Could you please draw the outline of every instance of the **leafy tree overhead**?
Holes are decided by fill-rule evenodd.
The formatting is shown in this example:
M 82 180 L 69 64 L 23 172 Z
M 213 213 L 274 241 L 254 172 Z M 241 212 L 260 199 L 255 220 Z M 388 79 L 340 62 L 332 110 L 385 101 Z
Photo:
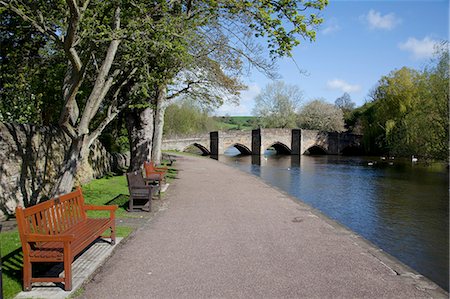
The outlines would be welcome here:
M 152 106 L 157 112 L 154 118 L 158 123 L 155 138 L 162 135 L 162 123 L 165 107 L 164 99 L 169 96 L 168 87 L 181 70 L 194 70 L 191 75 L 206 70 L 225 80 L 233 80 L 237 75 L 226 71 L 244 58 L 255 66 L 263 69 L 269 65 L 252 51 L 249 37 L 256 36 L 266 39 L 272 57 L 289 56 L 292 48 L 300 43 L 300 39 L 314 40 L 316 27 L 323 21 L 312 11 L 324 9 L 328 0 L 296 1 L 230 1 L 168 1 L 160 0 L 149 3 L 145 1 L 81 1 L 69 0 L 56 2 L 37 0 L 32 1 L 0 0 L 2 11 L 20 18 L 44 39 L 46 52 L 59 57 L 64 64 L 64 77 L 60 79 L 62 105 L 57 118 L 60 126 L 72 140 L 53 192 L 49 196 L 70 191 L 73 185 L 74 176 L 93 143 L 105 128 L 123 109 L 131 104 Z M 207 65 L 196 69 L 191 66 L 200 52 Z M 221 37 L 206 44 L 211 48 L 203 47 L 197 52 L 190 45 L 202 45 L 213 36 Z M 223 48 L 239 60 L 220 54 Z M 193 83 L 188 81 L 179 91 L 187 90 Z M 37 35 L 31 34 L 25 39 L 34 39 Z M 47 62 L 42 68 L 50 69 L 51 65 Z M 26 56 L 28 52 L 16 52 Z M 216 60 L 222 56 L 223 60 Z M 236 30 L 245 28 L 249 30 Z
M 52 124 L 57 123 L 58 112 L 62 107 L 61 93 L 62 79 L 64 75 L 65 63 L 63 56 L 51 51 L 51 41 L 32 27 L 25 21 L 14 13 L 1 8 L 0 13 L 1 17 L 0 48 L 0 121 L 7 122 L 42 124 Z
M 298 124 L 300 128 L 305 129 L 324 131 L 335 132 L 340 132 L 344 131 L 344 122 L 342 110 L 336 107 L 335 105 L 327 103 L 324 99 L 317 99 L 311 101 L 302 107 L 299 113 L 298 118 Z
M 120 91 L 137 71 L 133 64 L 137 60 L 116 60 L 117 57 L 127 58 L 127 54 L 117 55 L 120 44 L 136 44 L 132 38 L 135 27 L 134 19 L 144 13 L 129 2 L 107 2 L 75 1 L 69 0 L 65 2 L 52 3 L 45 1 L 0 1 L 1 5 L 11 13 L 15 14 L 50 41 L 48 52 L 61 54 L 64 62 L 68 62 L 63 73 L 60 93 L 62 106 L 58 116 L 60 126 L 72 140 L 69 151 L 67 152 L 55 187 L 50 196 L 70 191 L 73 185 L 74 175 L 89 151 L 90 146 L 108 124 L 128 102 L 120 103 Z M 146 41 L 143 34 L 139 39 L 142 43 Z
M 302 11 L 323 9 L 328 1 L 316 0 L 303 3 L 295 1 L 277 1 L 271 2 L 249 1 L 179 1 L 175 5 L 181 9 L 170 10 L 170 15 L 179 18 L 179 25 L 185 20 L 192 22 L 185 26 L 178 26 L 175 38 L 184 37 L 180 44 L 189 45 L 188 51 L 172 51 L 168 49 L 154 53 L 165 53 L 165 59 L 154 59 L 155 65 L 151 65 L 154 74 L 151 78 L 158 78 L 155 83 L 150 84 L 153 88 L 153 99 L 148 100 L 153 113 L 154 121 L 142 121 L 153 128 L 142 129 L 146 131 L 154 131 L 151 149 L 131 156 L 146 157 L 158 162 L 161 156 L 161 147 L 165 110 L 170 100 L 178 96 L 188 93 L 190 98 L 196 98 L 208 104 L 220 105 L 225 97 L 235 101 L 239 90 L 243 88 L 238 79 L 242 72 L 245 63 L 269 75 L 273 75 L 273 61 L 265 59 L 263 50 L 253 37 L 266 38 L 271 57 L 288 56 L 293 47 L 301 41 L 297 39 L 315 40 L 315 29 L 322 21 L 316 14 L 304 15 Z M 137 167 L 142 162 L 137 159 L 132 164 Z M 170 2 L 161 1 L 170 8 Z M 168 65 L 164 61 L 177 62 Z M 137 119 L 136 124 L 142 123 Z
M 254 115 L 258 118 L 258 124 L 260 127 L 273 128 L 292 128 L 296 127 L 297 111 L 300 105 L 302 98 L 302 91 L 296 86 L 292 85 L 288 85 L 281 81 L 276 81 L 272 83 L 269 83 L 255 99 L 255 106 L 253 110 Z

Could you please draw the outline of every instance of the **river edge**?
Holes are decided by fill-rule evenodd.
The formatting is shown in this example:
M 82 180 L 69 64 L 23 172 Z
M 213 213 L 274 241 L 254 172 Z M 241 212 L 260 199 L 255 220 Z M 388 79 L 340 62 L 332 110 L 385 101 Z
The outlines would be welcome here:
M 271 185 L 259 176 L 245 171 L 237 167 L 233 167 L 229 163 L 211 158 L 209 158 L 226 166 L 237 170 L 244 174 L 248 175 L 255 178 L 268 187 L 276 190 L 295 203 L 299 205 L 302 210 L 307 211 L 315 215 L 319 218 L 324 221 L 335 229 L 337 234 L 345 235 L 353 239 L 355 244 L 364 250 L 370 255 L 378 260 L 383 265 L 390 270 L 393 275 L 399 276 L 407 283 L 418 289 L 426 292 L 433 298 L 449 298 L 449 293 L 433 281 L 402 262 L 382 249 L 344 225 L 330 218 L 319 210 L 309 205 L 301 199 L 293 196 L 277 186 Z M 203 159 L 207 157 L 198 157 Z

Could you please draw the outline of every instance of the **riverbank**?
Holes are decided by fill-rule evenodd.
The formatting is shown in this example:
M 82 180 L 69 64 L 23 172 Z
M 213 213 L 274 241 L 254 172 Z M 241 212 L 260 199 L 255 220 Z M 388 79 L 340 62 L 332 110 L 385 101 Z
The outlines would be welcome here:
M 358 236 L 325 217 L 307 205 L 299 202 L 282 192 L 263 183 L 260 179 L 210 159 L 191 157 L 178 157 L 176 163 L 180 173 L 167 192 L 167 209 L 142 226 L 124 246 L 120 246 L 91 282 L 86 284 L 81 298 L 96 298 L 106 296 L 115 298 L 220 297 L 323 297 L 349 297 L 396 298 L 424 297 L 447 298 L 448 294 L 435 284 L 382 252 Z

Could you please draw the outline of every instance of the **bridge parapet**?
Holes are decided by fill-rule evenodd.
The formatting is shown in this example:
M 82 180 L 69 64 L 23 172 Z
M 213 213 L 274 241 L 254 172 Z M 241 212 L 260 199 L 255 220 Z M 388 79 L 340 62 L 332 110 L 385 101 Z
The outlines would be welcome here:
M 320 149 L 327 154 L 342 154 L 346 148 L 362 148 L 362 135 L 357 135 L 348 133 L 322 132 L 314 130 L 290 129 L 258 129 L 251 131 L 218 131 L 207 134 L 200 134 L 193 136 L 168 136 L 164 138 L 163 145 L 163 150 L 176 150 L 183 151 L 190 145 L 194 145 L 200 149 L 205 155 L 209 154 L 216 156 L 224 153 L 227 148 L 234 146 L 243 154 L 263 155 L 265 150 L 270 147 L 274 147 L 279 153 L 287 154 L 300 155 L 315 147 Z
M 209 147 L 210 143 L 210 138 L 209 134 L 199 134 L 195 135 L 186 135 L 164 136 L 162 147 L 163 150 L 174 150 L 182 152 L 186 150 L 186 148 L 192 145 L 197 147 L 202 151 L 204 155 L 210 155 L 210 149 Z

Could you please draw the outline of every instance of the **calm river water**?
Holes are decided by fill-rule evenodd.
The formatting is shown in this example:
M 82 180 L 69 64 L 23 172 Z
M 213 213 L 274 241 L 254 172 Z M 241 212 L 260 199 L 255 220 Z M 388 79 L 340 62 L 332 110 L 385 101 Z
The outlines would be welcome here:
M 315 208 L 364 237 L 401 261 L 435 282 L 448 291 L 449 285 L 449 177 L 447 169 L 427 167 L 409 161 L 385 160 L 378 158 L 334 156 L 288 156 L 274 155 L 257 159 L 251 156 L 220 156 L 219 160 L 245 171 L 261 177 L 264 181 L 285 191 Z M 370 161 L 376 162 L 372 166 Z

